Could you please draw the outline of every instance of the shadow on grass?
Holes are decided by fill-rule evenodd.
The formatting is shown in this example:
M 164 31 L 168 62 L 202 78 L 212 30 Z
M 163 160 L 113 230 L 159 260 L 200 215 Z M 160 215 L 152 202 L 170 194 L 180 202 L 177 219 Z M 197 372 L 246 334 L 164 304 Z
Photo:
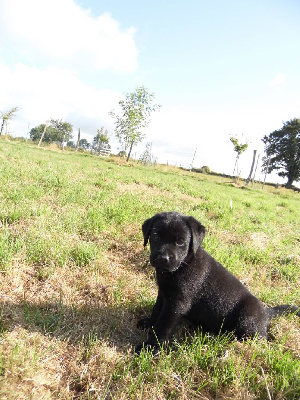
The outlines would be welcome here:
M 134 307 L 130 305 L 110 306 L 98 306 L 85 304 L 79 305 L 67 306 L 63 304 L 46 302 L 37 304 L 38 303 L 28 302 L 24 300 L 22 304 L 15 304 L 11 302 L 0 302 L 0 334 L 11 331 L 20 326 L 30 332 L 40 332 L 46 336 L 55 337 L 59 339 L 75 345 L 79 343 L 87 344 L 92 338 L 101 341 L 105 341 L 111 346 L 116 347 L 119 351 L 124 352 L 145 339 L 145 334 L 139 330 L 136 326 L 137 321 L 144 312 L 140 307 Z

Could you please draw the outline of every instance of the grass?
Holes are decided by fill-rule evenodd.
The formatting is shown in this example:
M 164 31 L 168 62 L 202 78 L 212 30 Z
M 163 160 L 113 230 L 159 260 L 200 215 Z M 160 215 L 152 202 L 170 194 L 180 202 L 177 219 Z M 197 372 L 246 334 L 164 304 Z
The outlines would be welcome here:
M 144 350 L 138 357 L 132 351 L 133 346 L 145 339 L 145 334 L 136 328 L 137 320 L 152 309 L 157 293 L 154 272 L 149 263 L 149 249 L 142 246 L 141 223 L 156 212 L 176 210 L 198 218 L 208 229 L 203 246 L 268 305 L 287 303 L 299 305 L 299 224 L 299 193 L 266 185 L 262 191 L 260 185 L 245 187 L 222 177 L 193 173 L 169 166 L 145 167 L 134 162 L 127 163 L 117 158 L 102 159 L 92 155 L 63 151 L 53 148 L 38 148 L 30 144 L 1 140 L 0 145 L 0 391 L 0 399 L 250 399 L 298 399 L 300 395 L 300 320 L 294 316 L 278 318 L 270 326 L 270 341 L 258 340 L 238 342 L 229 335 L 210 336 L 183 323 L 176 334 L 171 348 L 162 348 L 158 357 Z

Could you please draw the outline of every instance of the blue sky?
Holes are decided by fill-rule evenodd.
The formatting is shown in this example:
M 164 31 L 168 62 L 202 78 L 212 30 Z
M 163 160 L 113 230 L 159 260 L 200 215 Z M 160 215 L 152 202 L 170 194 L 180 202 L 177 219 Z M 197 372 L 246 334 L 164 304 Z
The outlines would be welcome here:
M 1 0 L 0 7 L 0 110 L 4 111 L 17 104 L 23 108 L 7 127 L 14 136 L 26 136 L 29 129 L 51 118 L 61 118 L 73 124 L 75 133 L 81 128 L 82 136 L 90 141 L 102 125 L 111 133 L 111 141 L 115 152 L 119 146 L 113 136 L 113 121 L 107 112 L 116 108 L 122 95 L 135 90 L 136 86 L 142 85 L 155 94 L 156 102 L 162 105 L 160 112 L 153 115 L 151 123 L 147 129 L 145 141 L 133 150 L 137 158 L 149 140 L 153 143 L 153 151 L 159 162 L 189 166 L 196 150 L 195 167 L 207 165 L 216 172 L 232 173 L 235 155 L 229 139 L 232 135 L 249 142 L 248 150 L 241 156 L 240 165 L 242 176 L 248 176 L 254 148 L 263 156 L 262 136 L 282 127 L 282 122 L 300 116 L 300 4 L 298 0 L 242 1 L 161 1 L 143 2 L 139 1 L 49 0 Z M 274 174 L 269 180 L 281 182 Z

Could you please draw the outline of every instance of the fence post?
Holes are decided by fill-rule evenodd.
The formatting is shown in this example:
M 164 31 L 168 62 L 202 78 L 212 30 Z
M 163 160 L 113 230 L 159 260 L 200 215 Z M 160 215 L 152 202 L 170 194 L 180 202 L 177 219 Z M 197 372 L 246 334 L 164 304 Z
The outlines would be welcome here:
M 249 175 L 246 181 L 246 186 L 248 185 L 251 179 L 251 178 L 253 171 L 255 163 L 256 156 L 257 150 L 254 150 L 253 157 L 253 159 Z
M 267 167 L 266 165 L 264 180 L 262 187 L 263 190 L 265 184 L 267 172 L 268 172 L 268 167 L 270 162 L 270 158 L 268 158 Z
M 190 168 L 190 172 L 191 172 L 193 165 L 193 164 L 197 150 L 197 149 L 196 147 L 193 157 L 192 162 Z
M 258 154 L 256 165 L 254 173 L 252 180 L 252 184 L 253 186 L 254 182 L 257 170 L 259 160 L 260 156 L 260 154 Z
M 43 139 L 46 132 L 47 126 L 48 128 L 49 121 L 46 121 L 44 129 L 39 142 L 38 145 L 39 148 L 41 144 Z

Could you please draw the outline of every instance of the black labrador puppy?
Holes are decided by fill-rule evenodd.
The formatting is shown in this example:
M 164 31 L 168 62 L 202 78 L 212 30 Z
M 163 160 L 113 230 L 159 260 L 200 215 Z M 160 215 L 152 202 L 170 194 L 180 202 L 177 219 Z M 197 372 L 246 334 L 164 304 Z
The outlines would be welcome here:
M 226 331 L 232 331 L 240 339 L 257 335 L 266 338 L 268 325 L 271 318 L 286 313 L 295 313 L 300 317 L 300 310 L 293 306 L 283 305 L 267 308 L 234 276 L 219 263 L 210 256 L 201 246 L 202 241 L 205 235 L 205 227 L 193 217 L 180 214 L 176 212 L 162 212 L 145 221 L 142 227 L 144 239 L 144 247 L 150 241 L 151 252 L 150 257 L 151 264 L 156 270 L 156 276 L 158 287 L 158 296 L 150 318 L 141 319 L 138 323 L 138 327 L 144 329 L 151 328 L 148 339 L 144 344 L 146 346 L 158 347 L 162 343 L 168 341 L 181 319 L 185 317 L 197 325 L 201 325 L 204 330 L 215 334 Z M 139 352 L 144 345 L 139 345 L 135 350 Z

